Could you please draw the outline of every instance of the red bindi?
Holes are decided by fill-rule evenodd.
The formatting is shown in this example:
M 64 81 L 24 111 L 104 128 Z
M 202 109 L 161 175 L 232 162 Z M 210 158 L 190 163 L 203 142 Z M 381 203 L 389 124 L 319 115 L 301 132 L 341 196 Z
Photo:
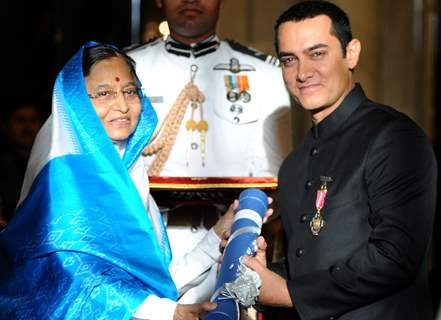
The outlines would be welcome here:
M 118 83 L 120 80 L 120 78 L 119 77 L 115 77 L 115 79 Z

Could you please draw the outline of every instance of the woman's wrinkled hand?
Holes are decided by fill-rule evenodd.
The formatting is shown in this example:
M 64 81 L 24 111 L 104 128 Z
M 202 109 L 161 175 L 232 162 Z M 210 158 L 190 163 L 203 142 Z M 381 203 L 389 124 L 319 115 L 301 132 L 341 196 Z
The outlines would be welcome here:
M 226 246 L 231 235 L 231 227 L 233 223 L 234 219 L 234 214 L 239 206 L 239 200 L 235 200 L 230 206 L 228 210 L 224 216 L 220 218 L 214 227 L 216 234 L 221 238 L 220 247 L 220 252 L 224 253 L 223 252 Z M 273 213 L 274 212 L 272 208 L 269 208 L 266 212 L 263 219 L 263 223 L 266 223 Z M 274 199 L 268 196 L 268 204 L 271 205 Z M 219 223 L 219 231 L 222 231 L 221 235 L 216 231 L 216 227 Z M 227 220 L 220 222 L 225 216 Z
M 222 238 L 223 234 L 228 231 L 230 231 L 232 225 L 234 220 L 234 216 L 235 212 L 239 205 L 239 201 L 238 200 L 234 200 L 234 201 L 229 207 L 226 213 L 218 219 L 217 223 L 214 226 L 214 230 L 219 238 Z

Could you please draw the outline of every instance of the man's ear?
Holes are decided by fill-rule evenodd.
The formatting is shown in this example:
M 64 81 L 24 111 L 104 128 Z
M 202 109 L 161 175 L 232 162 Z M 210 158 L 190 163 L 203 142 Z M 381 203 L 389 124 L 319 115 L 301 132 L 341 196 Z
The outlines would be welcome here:
M 356 65 L 357 66 L 361 50 L 361 44 L 359 40 L 357 39 L 352 39 L 348 44 L 346 48 L 346 59 L 348 64 L 348 68 L 351 70 L 355 69 Z
M 158 8 L 162 8 L 163 5 L 162 0 L 155 0 L 156 4 L 156 5 Z

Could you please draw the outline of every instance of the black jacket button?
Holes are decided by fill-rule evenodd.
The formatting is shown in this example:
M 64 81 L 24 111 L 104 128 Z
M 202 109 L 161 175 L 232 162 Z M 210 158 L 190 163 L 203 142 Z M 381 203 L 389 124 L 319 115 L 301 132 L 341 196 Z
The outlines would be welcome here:
M 310 189 L 311 188 L 313 183 L 311 182 L 313 181 L 308 180 L 305 184 L 305 189 Z
M 314 147 L 313 147 L 310 152 L 311 157 L 312 156 L 316 156 L 318 153 L 318 148 Z
M 307 216 L 308 215 L 304 214 L 302 215 L 301 215 L 299 220 L 300 220 L 301 223 L 303 223 L 307 220 Z
M 296 255 L 297 257 L 301 257 L 304 253 L 304 250 L 302 248 L 298 248 L 296 251 Z

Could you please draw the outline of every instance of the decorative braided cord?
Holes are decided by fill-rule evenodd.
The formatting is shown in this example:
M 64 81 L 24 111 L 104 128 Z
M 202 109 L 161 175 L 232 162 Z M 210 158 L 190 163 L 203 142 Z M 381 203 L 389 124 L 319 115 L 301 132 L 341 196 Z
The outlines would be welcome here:
M 184 88 L 183 88 L 163 122 L 160 128 L 151 140 L 151 143 L 144 148 L 143 153 L 144 156 L 156 154 L 156 157 L 148 169 L 149 176 L 158 176 L 162 170 L 170 154 L 183 119 L 188 105 L 190 103 L 203 103 L 205 99 L 204 95 L 192 81 L 189 81 Z M 159 135 L 157 141 L 155 141 L 158 135 Z

